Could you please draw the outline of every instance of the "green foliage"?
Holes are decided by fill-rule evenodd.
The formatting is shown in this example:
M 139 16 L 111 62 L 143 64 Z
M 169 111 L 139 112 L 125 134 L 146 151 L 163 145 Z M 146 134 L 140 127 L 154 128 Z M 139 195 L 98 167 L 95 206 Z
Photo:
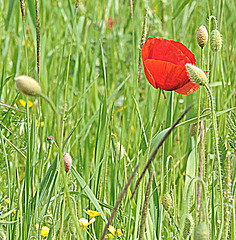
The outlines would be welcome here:
M 195 137 L 189 136 L 189 124 L 204 121 L 204 170 L 203 179 L 206 189 L 208 208 L 205 212 L 209 220 L 210 239 L 217 239 L 220 225 L 220 197 L 215 156 L 215 147 L 212 140 L 211 119 L 207 95 L 202 89 L 200 99 L 200 110 L 208 109 L 198 117 L 199 91 L 187 96 L 152 88 L 141 71 L 139 83 L 138 78 L 140 47 L 145 10 L 147 7 L 147 31 L 149 35 L 178 40 L 186 45 L 196 55 L 197 66 L 209 72 L 210 87 L 214 93 L 221 158 L 222 172 L 226 171 L 224 158 L 229 154 L 232 183 L 235 182 L 235 164 L 232 160 L 236 150 L 235 77 L 235 58 L 236 5 L 234 1 L 193 1 L 189 0 L 135 1 L 122 0 L 80 1 L 78 10 L 75 15 L 75 0 L 39 1 L 40 33 L 40 75 L 37 74 L 35 0 L 25 1 L 25 22 L 22 19 L 19 0 L 2 0 L 0 4 L 0 24 L 1 28 L 0 61 L 0 198 L 0 233 L 4 233 L 8 239 L 40 239 L 44 227 L 48 227 L 50 231 L 46 239 L 74 239 L 77 234 L 73 217 L 79 222 L 80 218 L 92 219 L 82 209 L 98 210 L 103 215 L 95 217 L 96 221 L 81 230 L 81 239 L 100 239 L 108 219 L 122 190 L 139 162 L 140 166 L 119 207 L 112 224 L 116 229 L 114 239 L 137 239 L 139 234 L 141 215 L 149 174 L 148 170 L 137 190 L 134 199 L 130 199 L 134 187 L 148 159 L 170 127 L 189 106 L 194 105 L 183 120 L 174 130 L 157 154 L 152 164 L 154 176 L 146 221 L 145 239 L 171 239 L 178 238 L 181 230 L 181 217 L 190 210 L 196 224 L 203 218 L 203 195 L 199 206 L 197 202 L 198 188 L 194 186 L 188 191 L 189 185 L 199 174 L 200 145 L 201 141 L 200 132 Z M 215 15 L 223 41 L 222 49 L 217 53 L 208 52 L 208 47 L 203 48 L 203 66 L 201 66 L 201 51 L 195 39 L 196 29 L 203 24 L 209 29 L 208 16 Z M 40 82 L 44 94 L 48 96 L 54 104 L 59 116 L 54 113 L 47 101 L 37 97 L 25 96 L 16 89 L 14 79 L 15 75 L 28 75 Z M 62 173 L 61 156 L 68 151 L 73 160 L 72 167 L 65 176 L 66 185 Z M 171 208 L 167 213 L 161 203 L 166 192 L 171 193 Z M 235 219 L 233 213 L 229 213 L 230 220 L 229 231 L 231 238 L 235 233 Z M 167 159 L 171 156 L 171 164 L 166 168 Z M 23 106 L 20 100 L 28 101 L 28 105 Z M 46 139 L 52 135 L 55 140 L 50 142 Z M 190 201 L 186 203 L 187 191 Z M 207 59 L 211 65 L 207 70 Z M 70 203 L 74 214 L 69 210 Z M 233 186 L 228 189 L 233 193 Z M 9 198 L 10 204 L 4 202 Z M 34 104 L 29 106 L 29 100 Z M 213 29 L 215 25 L 210 21 Z M 13 214 L 16 208 L 17 214 Z

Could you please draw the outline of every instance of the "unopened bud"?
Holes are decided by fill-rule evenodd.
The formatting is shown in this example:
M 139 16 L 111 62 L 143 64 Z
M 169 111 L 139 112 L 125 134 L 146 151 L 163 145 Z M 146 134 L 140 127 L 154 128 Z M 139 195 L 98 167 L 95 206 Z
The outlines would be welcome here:
M 191 64 L 188 63 L 184 66 L 186 66 L 188 73 L 191 79 L 192 80 L 196 83 L 200 85 L 204 85 L 208 83 L 208 80 L 206 74 L 199 68 Z
M 53 144 L 54 140 L 54 137 L 53 136 L 49 136 L 48 138 L 47 136 L 47 140 L 50 145 Z
M 32 96 L 40 96 L 40 95 L 42 92 L 41 86 L 40 85 L 36 80 L 31 77 L 23 75 L 15 77 L 15 81 L 16 85 L 19 90 L 20 91 L 27 95 Z
M 184 228 L 183 234 L 183 238 L 186 239 L 191 235 L 194 227 L 194 222 L 193 218 L 191 214 L 187 214 L 185 217 Z
M 198 45 L 202 48 L 207 44 L 208 38 L 208 32 L 205 26 L 203 25 L 201 25 L 198 29 L 196 33 L 196 39 L 198 43 Z
M 168 193 L 166 193 L 163 197 L 162 203 L 164 208 L 166 211 L 170 210 L 170 208 L 171 208 L 173 203 L 171 195 Z
M 209 240 L 209 230 L 208 225 L 204 222 L 200 222 L 202 223 L 199 223 L 195 229 L 194 234 L 194 240 Z
M 222 38 L 220 32 L 216 29 L 212 31 L 210 37 L 210 44 L 212 51 L 217 52 L 219 52 L 222 46 Z
M 72 159 L 69 153 L 66 153 L 63 157 L 64 165 L 66 173 L 67 172 L 71 169 L 72 163 Z

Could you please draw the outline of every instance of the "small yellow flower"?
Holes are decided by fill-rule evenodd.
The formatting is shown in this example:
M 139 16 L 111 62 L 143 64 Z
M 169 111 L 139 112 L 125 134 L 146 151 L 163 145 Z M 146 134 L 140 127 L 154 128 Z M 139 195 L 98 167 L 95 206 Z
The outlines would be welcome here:
M 26 103 L 27 102 L 22 99 L 19 100 L 19 101 L 21 105 L 25 108 L 26 104 Z M 28 107 L 30 108 L 34 105 L 33 102 L 32 102 L 28 100 Z
M 43 226 L 41 229 L 41 237 L 43 238 L 47 237 L 50 231 L 50 228 L 46 227 L 48 226 Z M 37 231 L 39 231 L 39 225 L 38 222 L 35 226 Z
M 41 230 L 41 237 L 45 238 L 46 237 L 47 237 L 50 231 L 50 230 L 47 226 L 43 226 Z
M 82 230 L 82 228 L 85 228 L 91 224 L 95 222 L 95 218 L 92 218 L 89 222 L 88 219 L 82 218 L 79 219 L 79 224 Z
M 10 204 L 10 198 L 8 198 L 5 200 L 5 204 L 8 205 Z
M 80 218 L 79 220 L 79 224 L 81 228 L 84 228 L 88 226 L 89 224 L 88 220 L 84 218 Z
M 117 229 L 117 232 L 118 236 L 122 236 L 122 231 L 119 227 L 119 229 Z
M 25 40 L 23 40 L 22 43 L 23 46 L 25 46 Z
M 94 217 L 102 215 L 102 213 L 92 210 L 84 210 L 86 209 L 82 210 L 92 218 L 94 218 Z
M 111 224 L 108 229 L 115 237 L 116 230 Z
M 44 121 L 40 122 L 39 126 L 42 127 L 44 126 L 44 122 L 42 122 Z M 38 122 L 39 123 L 37 119 L 36 120 L 36 126 L 38 126 Z
M 12 213 L 13 213 L 14 217 L 15 216 L 17 212 L 18 217 L 21 218 L 23 217 L 20 215 L 20 210 L 17 211 L 15 208 Z
M 108 234 L 107 233 L 106 238 L 112 239 L 114 236 L 113 234 Z

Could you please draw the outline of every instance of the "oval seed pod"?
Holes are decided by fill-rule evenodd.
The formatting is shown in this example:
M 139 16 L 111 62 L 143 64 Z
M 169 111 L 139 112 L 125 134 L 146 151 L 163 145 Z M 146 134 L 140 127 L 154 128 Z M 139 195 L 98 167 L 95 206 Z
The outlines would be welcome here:
M 168 193 L 166 193 L 163 197 L 162 203 L 164 208 L 166 211 L 170 210 L 170 208 L 171 208 L 173 203 L 171 195 Z
M 184 239 L 187 239 L 191 234 L 193 230 L 194 226 L 194 220 L 191 214 L 187 214 L 185 218 L 184 229 L 183 235 Z
M 208 40 L 208 32 L 205 26 L 203 25 L 201 25 L 198 29 L 196 33 L 196 39 L 198 43 L 198 45 L 202 48 L 207 44 Z
M 66 153 L 63 157 L 64 165 L 66 173 L 67 172 L 71 169 L 72 163 L 72 159 L 69 153 Z
M 15 80 L 16 85 L 19 90 L 20 91 L 27 95 L 32 96 L 40 96 L 40 95 L 42 92 L 41 86 L 40 85 L 36 80 L 31 77 L 25 75 L 21 75 L 14 78 Z
M 195 229 L 194 234 L 194 240 L 209 240 L 209 230 L 208 225 L 204 222 L 200 222 Z
M 189 135 L 192 136 L 196 136 L 197 132 L 197 123 L 191 123 L 189 127 Z
M 192 80 L 196 83 L 200 85 L 204 85 L 208 83 L 208 80 L 206 74 L 199 68 L 191 64 L 188 63 L 184 66 L 186 66 L 188 73 L 191 79 Z
M 219 52 L 222 46 L 222 38 L 220 32 L 216 29 L 212 31 L 210 37 L 210 44 L 212 51 L 217 52 Z

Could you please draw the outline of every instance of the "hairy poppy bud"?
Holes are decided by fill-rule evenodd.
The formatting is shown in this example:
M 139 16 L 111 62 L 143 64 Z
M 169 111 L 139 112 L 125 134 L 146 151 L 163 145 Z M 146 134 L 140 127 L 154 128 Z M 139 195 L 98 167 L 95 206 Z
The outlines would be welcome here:
M 215 29 L 215 30 L 212 31 L 210 37 L 210 44 L 212 51 L 217 52 L 219 52 L 222 46 L 222 39 L 221 35 L 219 31 Z
M 205 26 L 203 25 L 201 25 L 198 29 L 196 33 L 196 39 L 198 43 L 198 44 L 202 49 L 205 46 L 208 40 L 208 32 Z
M 15 77 L 15 82 L 18 89 L 25 94 L 31 96 L 40 96 L 40 95 L 42 92 L 41 86 L 40 85 L 36 80 L 31 77 L 23 75 Z
M 208 81 L 206 74 L 199 68 L 191 64 L 188 63 L 184 66 L 186 66 L 188 73 L 191 79 L 192 80 L 196 83 L 200 85 L 204 85 L 209 82 Z
M 164 208 L 166 211 L 170 210 L 170 208 L 171 208 L 173 203 L 171 195 L 168 193 L 166 193 L 163 197 L 162 203 Z
M 192 123 L 191 125 L 190 123 L 189 130 L 189 135 L 192 136 L 196 136 L 197 132 L 197 123 Z
M 184 230 L 183 235 L 184 239 L 187 239 L 191 234 L 194 227 L 194 221 L 191 214 L 187 214 L 185 218 L 184 226 Z
M 67 172 L 71 169 L 72 163 L 72 159 L 69 153 L 66 153 L 63 157 L 64 165 L 66 173 Z
M 200 222 L 202 223 L 199 223 L 195 229 L 194 234 L 194 240 L 208 240 L 209 238 L 209 232 L 208 225 L 204 222 Z

